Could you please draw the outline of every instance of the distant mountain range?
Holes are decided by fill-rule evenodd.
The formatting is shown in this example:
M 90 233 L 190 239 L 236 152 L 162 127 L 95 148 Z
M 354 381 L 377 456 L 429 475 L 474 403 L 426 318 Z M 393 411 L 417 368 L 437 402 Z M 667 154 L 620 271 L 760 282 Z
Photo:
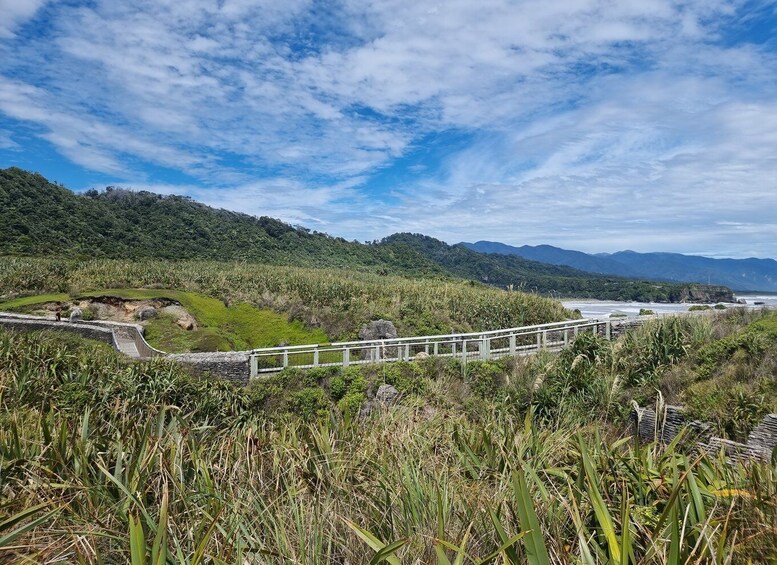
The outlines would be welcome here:
M 475 243 L 462 243 L 466 248 L 483 253 L 518 256 L 535 261 L 557 265 L 563 265 L 584 271 L 615 276 L 653 280 L 724 285 L 736 291 L 762 291 L 777 292 L 777 260 L 751 258 L 743 259 L 718 259 L 674 253 L 640 253 L 628 250 L 610 254 L 591 254 L 545 245 L 516 247 L 497 242 L 479 241 Z
M 616 276 L 584 272 L 578 269 L 540 262 L 513 255 L 496 255 L 478 252 L 418 234 L 397 234 L 371 244 L 348 241 L 287 224 L 273 218 L 259 217 L 213 208 L 180 196 L 164 196 L 148 192 L 114 188 L 77 194 L 38 175 L 18 168 L 0 169 L 0 255 L 33 256 L 45 255 L 78 259 L 89 258 L 240 261 L 281 265 L 337 268 L 416 277 L 459 278 L 500 287 L 555 296 L 667 302 L 713 302 L 734 300 L 731 291 L 726 287 L 627 279 Z

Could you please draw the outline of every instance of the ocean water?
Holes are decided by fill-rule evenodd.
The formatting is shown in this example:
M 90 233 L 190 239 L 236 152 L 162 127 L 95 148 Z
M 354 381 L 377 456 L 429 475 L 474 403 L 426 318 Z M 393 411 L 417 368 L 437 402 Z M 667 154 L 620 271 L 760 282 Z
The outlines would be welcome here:
M 640 309 L 649 309 L 657 313 L 674 313 L 687 311 L 694 304 L 674 304 L 642 302 L 605 301 L 582 299 L 563 299 L 562 304 L 569 309 L 579 309 L 585 318 L 606 317 L 612 314 L 624 314 L 630 317 L 639 315 Z M 777 294 L 761 293 L 735 293 L 736 299 L 744 299 L 746 304 L 742 305 L 732 304 L 725 304 L 729 308 L 737 307 L 758 308 L 764 307 L 777 308 Z M 760 301 L 764 304 L 754 304 Z

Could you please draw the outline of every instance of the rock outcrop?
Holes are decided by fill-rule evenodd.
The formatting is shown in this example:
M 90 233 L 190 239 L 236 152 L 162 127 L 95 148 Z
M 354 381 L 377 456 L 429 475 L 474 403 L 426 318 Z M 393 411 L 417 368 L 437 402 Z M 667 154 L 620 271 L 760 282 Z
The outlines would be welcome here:
M 386 404 L 393 404 L 397 400 L 400 395 L 399 391 L 391 385 L 386 383 L 380 385 L 376 393 L 375 398 L 377 401 Z
M 679 302 L 707 304 L 722 303 L 736 303 L 736 299 L 731 289 L 721 286 L 703 286 L 689 285 L 683 289 L 679 298 Z
M 152 306 L 145 306 L 135 311 L 135 316 L 138 320 L 143 321 L 151 319 L 157 317 L 158 313 L 157 309 Z
M 777 414 L 768 414 L 761 423 L 749 434 L 746 444 L 712 436 L 712 425 L 703 422 L 687 420 L 682 407 L 667 405 L 657 414 L 653 409 L 634 406 L 635 434 L 643 441 L 658 441 L 667 445 L 686 427 L 693 431 L 689 437 L 695 442 L 699 451 L 711 454 L 723 452 L 731 462 L 753 459 L 769 461 L 777 442 Z
M 393 322 L 381 319 L 376 321 L 372 321 L 362 327 L 359 332 L 359 339 L 364 341 L 386 339 L 394 339 L 398 337 L 398 334 Z

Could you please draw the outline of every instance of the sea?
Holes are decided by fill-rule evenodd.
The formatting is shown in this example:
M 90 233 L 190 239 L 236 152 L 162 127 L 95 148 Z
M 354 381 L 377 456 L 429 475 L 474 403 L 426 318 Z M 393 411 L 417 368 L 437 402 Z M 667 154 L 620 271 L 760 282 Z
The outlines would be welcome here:
M 678 304 L 643 302 L 606 301 L 589 299 L 561 299 L 562 304 L 568 309 L 579 309 L 584 318 L 606 317 L 612 314 L 621 314 L 630 317 L 637 317 L 641 309 L 648 309 L 656 313 L 674 313 L 687 311 L 693 304 L 686 303 Z M 744 300 L 746 304 L 726 304 L 727 308 L 741 307 L 750 308 L 768 308 L 777 309 L 777 293 L 735 293 L 735 297 L 739 300 Z M 709 305 L 714 307 L 714 302 Z

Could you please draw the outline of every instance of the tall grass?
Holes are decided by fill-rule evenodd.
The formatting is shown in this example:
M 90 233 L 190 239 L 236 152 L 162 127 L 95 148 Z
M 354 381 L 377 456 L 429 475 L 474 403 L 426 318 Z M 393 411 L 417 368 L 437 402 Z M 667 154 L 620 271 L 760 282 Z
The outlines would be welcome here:
M 0 333 L 0 562 L 133 563 L 421 563 L 693 563 L 766 562 L 775 557 L 775 468 L 765 464 L 729 465 L 722 456 L 703 457 L 682 452 L 677 443 L 661 449 L 609 433 L 606 426 L 578 419 L 576 428 L 546 426 L 529 411 L 521 416 L 484 401 L 475 420 L 442 401 L 455 382 L 431 382 L 427 395 L 375 411 L 367 421 L 331 414 L 318 418 L 267 418 L 251 404 L 250 391 L 190 379 L 178 368 L 163 362 L 129 363 L 105 350 L 68 338 Z
M 48 292 L 69 292 L 75 294 L 92 289 L 152 287 L 195 291 L 229 302 L 239 301 L 270 308 L 313 326 L 321 325 L 330 337 L 355 337 L 361 324 L 372 319 L 383 318 L 393 320 L 403 335 L 418 335 L 456 331 L 479 331 L 562 320 L 572 315 L 558 302 L 535 295 L 501 290 L 463 281 L 418 279 L 330 269 L 310 269 L 239 263 L 94 260 L 85 262 L 50 259 L 0 258 L 0 296 Z

